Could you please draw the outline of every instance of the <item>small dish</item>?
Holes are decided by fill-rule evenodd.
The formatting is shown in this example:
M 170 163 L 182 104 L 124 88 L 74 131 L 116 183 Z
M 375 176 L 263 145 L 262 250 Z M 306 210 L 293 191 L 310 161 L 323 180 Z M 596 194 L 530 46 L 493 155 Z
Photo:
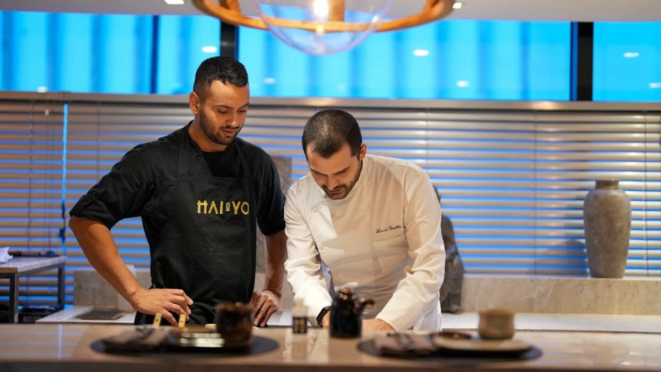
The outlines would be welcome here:
M 200 348 L 223 349 L 237 349 L 246 348 L 250 346 L 252 342 L 252 337 L 248 336 L 247 338 L 230 340 L 222 337 L 216 330 L 207 328 L 203 326 L 192 326 L 171 330 L 164 342 L 167 346 L 171 346 L 187 348 Z

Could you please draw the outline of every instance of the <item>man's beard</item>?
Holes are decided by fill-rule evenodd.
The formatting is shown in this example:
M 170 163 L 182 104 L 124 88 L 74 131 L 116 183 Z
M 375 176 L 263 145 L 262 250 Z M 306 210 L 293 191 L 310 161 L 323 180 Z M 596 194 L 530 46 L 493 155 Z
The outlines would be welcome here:
M 221 130 L 226 129 L 234 129 L 230 126 L 224 126 L 215 131 L 206 118 L 205 114 L 202 112 L 200 112 L 200 126 L 202 130 L 209 139 L 213 142 L 217 144 L 226 146 L 230 145 L 238 134 L 240 130 L 237 130 L 234 135 L 229 138 L 220 133 Z
M 362 170 L 362 160 L 359 161 L 359 169 L 357 173 L 355 178 L 347 185 L 341 185 L 333 190 L 343 190 L 342 192 L 330 193 L 327 187 L 323 186 L 322 187 L 323 190 L 330 199 L 335 200 L 340 200 L 346 198 L 354 187 L 358 180 L 361 174 Z

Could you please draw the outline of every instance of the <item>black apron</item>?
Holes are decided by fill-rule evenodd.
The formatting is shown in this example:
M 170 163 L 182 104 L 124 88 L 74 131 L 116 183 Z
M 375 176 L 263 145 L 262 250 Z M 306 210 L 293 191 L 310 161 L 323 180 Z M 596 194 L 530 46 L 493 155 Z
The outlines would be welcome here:
M 157 288 L 182 289 L 195 302 L 191 309 L 190 322 L 198 324 L 212 323 L 214 319 L 213 307 L 220 302 L 249 302 L 254 288 L 256 257 L 256 206 L 253 187 L 240 147 L 235 144 L 241 167 L 240 178 L 211 177 L 201 153 L 192 158 L 190 140 L 183 140 L 179 147 L 178 173 L 176 184 L 164 199 L 169 210 L 167 221 L 159 233 L 155 247 L 150 243 L 152 287 Z M 153 323 L 153 317 L 138 313 L 135 324 Z

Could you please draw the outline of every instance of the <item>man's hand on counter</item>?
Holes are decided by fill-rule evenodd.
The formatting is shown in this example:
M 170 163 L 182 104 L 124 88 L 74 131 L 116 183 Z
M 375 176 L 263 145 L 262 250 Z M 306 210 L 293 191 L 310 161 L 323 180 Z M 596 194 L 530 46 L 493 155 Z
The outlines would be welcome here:
M 173 326 L 177 326 L 178 322 L 171 313 L 184 314 L 188 317 L 192 311 L 188 308 L 194 303 L 192 299 L 186 295 L 184 291 L 179 289 L 149 289 L 141 288 L 130 296 L 129 301 L 134 309 L 142 313 L 152 315 L 159 313 Z
M 369 319 L 367 320 L 363 320 L 363 330 L 377 330 L 394 331 L 394 329 L 391 325 L 386 322 L 380 319 Z
M 268 290 L 265 290 L 261 292 L 255 291 L 251 299 L 251 304 L 253 304 L 255 311 L 254 325 L 262 327 L 266 325 L 268 320 L 277 309 L 278 309 L 280 301 L 280 297 Z
M 323 330 L 324 329 L 329 329 L 330 327 L 330 311 L 327 311 L 325 315 L 323 317 L 321 322 Z

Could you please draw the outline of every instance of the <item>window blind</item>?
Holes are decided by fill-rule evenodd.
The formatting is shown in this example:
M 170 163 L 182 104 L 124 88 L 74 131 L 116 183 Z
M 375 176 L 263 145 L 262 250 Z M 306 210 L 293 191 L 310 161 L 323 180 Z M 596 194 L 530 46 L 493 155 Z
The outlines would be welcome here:
M 406 159 L 426 170 L 442 198 L 443 213 L 453 220 L 458 246 L 469 273 L 507 273 L 549 275 L 587 275 L 582 209 L 584 197 L 597 179 L 617 179 L 632 201 L 632 231 L 626 275 L 661 276 L 661 168 L 659 140 L 660 122 L 658 113 L 632 112 L 598 112 L 562 111 L 556 112 L 509 110 L 467 110 L 387 108 L 347 108 L 359 121 L 369 153 Z M 242 133 L 244 138 L 263 147 L 270 153 L 293 157 L 295 179 L 309 172 L 299 142 L 303 125 L 314 112 L 314 108 L 251 107 L 248 121 Z
M 81 102 L 73 101 L 69 103 L 67 147 L 66 212 L 67 225 L 69 218 L 69 211 L 82 196 L 121 159 L 123 155 L 138 144 L 155 140 L 170 133 L 188 123 L 192 118 L 190 111 L 185 105 L 115 103 L 111 102 Z M 149 248 L 145 237 L 140 217 L 121 220 L 111 231 L 121 255 L 126 264 L 133 265 L 137 268 L 149 268 Z M 90 266 L 70 229 L 67 229 L 66 238 L 68 265 L 72 270 Z
M 454 223 L 458 244 L 468 271 L 472 273 L 509 273 L 547 275 L 587 275 L 587 261 L 584 247 L 582 211 L 583 200 L 596 179 L 615 178 L 631 198 L 633 210 L 631 243 L 626 275 L 660 276 L 661 272 L 661 162 L 659 156 L 660 115 L 641 112 L 602 112 L 518 110 L 454 110 L 427 108 L 377 108 L 343 107 L 355 115 L 360 124 L 369 153 L 406 159 L 426 169 L 442 200 L 443 211 Z M 160 137 L 184 125 L 191 117 L 187 105 L 101 103 L 85 105 L 87 125 L 96 119 L 97 132 L 91 131 L 78 139 L 94 142 L 99 158 L 95 160 L 86 159 L 87 153 L 80 153 L 79 165 L 68 164 L 69 173 L 77 174 L 67 178 L 68 201 L 68 207 L 134 145 Z M 295 105 L 296 100 L 277 100 L 277 104 L 269 104 L 266 98 L 251 106 L 241 137 L 264 148 L 269 154 L 292 158 L 293 178 L 298 179 L 309 171 L 299 142 L 304 124 L 321 106 Z M 121 254 L 137 266 L 148 266 L 148 256 L 140 222 L 136 219 L 133 223 L 115 227 Z M 74 156 L 75 118 L 76 109 L 70 108 L 69 156 Z M 73 239 L 66 244 L 78 258 L 77 263 L 82 266 L 87 264 Z M 94 171 L 73 170 L 83 164 Z M 76 188 L 69 184 L 78 176 Z
M 63 104 L 61 99 L 50 100 L 14 99 L 1 98 L 0 103 L 0 247 L 7 247 L 11 250 L 53 252 L 61 254 L 62 242 L 61 235 L 64 229 L 62 200 L 63 186 Z M 22 276 L 19 280 L 19 305 L 33 304 L 39 305 L 56 303 L 57 289 L 57 270 L 48 270 L 29 276 Z M 0 284 L 0 302 L 8 303 L 8 279 L 1 279 Z
M 475 103 L 454 105 L 441 101 L 406 101 L 273 99 L 253 99 L 241 137 L 265 149 L 269 154 L 292 158 L 293 180 L 308 173 L 300 142 L 303 126 L 309 117 L 324 107 L 341 107 L 357 116 L 369 153 L 402 158 L 417 164 L 427 172 L 442 199 L 443 213 L 451 218 L 456 230 L 458 246 L 469 273 L 557 275 L 587 275 L 582 213 L 583 199 L 598 178 L 616 178 L 633 201 L 632 230 L 626 276 L 661 277 L 661 164 L 660 149 L 661 118 L 658 111 L 645 111 L 636 104 L 618 106 L 618 111 L 609 110 L 610 105 L 588 106 L 561 104 L 552 109 L 535 109 L 533 105 L 512 103 L 509 109 Z M 185 125 L 192 117 L 184 96 L 128 96 L 65 94 L 59 101 L 27 100 L 0 101 L 0 160 L 2 176 L 0 215 L 0 243 L 22 249 L 52 250 L 68 255 L 67 272 L 90 266 L 69 229 L 62 231 L 69 218 L 68 211 L 126 152 L 139 143 L 155 140 Z M 112 230 L 124 262 L 147 269 L 150 255 L 139 217 L 122 221 Z M 21 302 L 36 301 L 55 302 L 55 272 L 21 281 Z M 67 301 L 72 301 L 72 277 L 67 275 Z M 6 301 L 7 286 L 0 286 L 0 300 Z M 65 132 L 63 106 L 67 108 Z M 66 136 L 66 152 L 62 139 Z M 66 163 L 61 162 L 65 151 Z

